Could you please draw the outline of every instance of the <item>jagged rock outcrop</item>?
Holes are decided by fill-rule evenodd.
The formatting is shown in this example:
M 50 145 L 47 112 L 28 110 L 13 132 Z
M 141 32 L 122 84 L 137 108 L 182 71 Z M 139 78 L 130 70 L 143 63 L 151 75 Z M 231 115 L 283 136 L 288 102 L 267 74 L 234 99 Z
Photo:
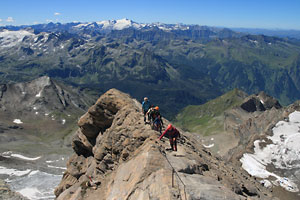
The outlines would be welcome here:
M 226 132 L 234 134 L 235 137 L 238 138 L 238 144 L 227 153 L 226 159 L 239 165 L 239 159 L 246 151 L 251 152 L 253 147 L 253 141 L 259 138 L 264 138 L 271 134 L 271 130 L 276 123 L 281 120 L 288 115 L 279 103 L 278 100 L 270 96 L 263 92 L 259 92 L 261 93 L 251 95 L 244 100 L 242 104 L 224 112 L 225 117 L 224 124 L 224 128 Z
M 274 107 L 274 108 L 278 109 L 282 107 L 278 101 L 274 98 L 270 96 L 263 92 L 261 92 L 258 94 L 249 96 L 243 103 L 241 106 L 241 108 L 248 112 L 263 111 L 268 110 Z
M 111 89 L 102 96 L 98 100 L 78 122 L 79 128 L 73 139 L 72 146 L 75 153 L 70 158 L 67 164 L 67 169 L 60 184 L 55 191 L 58 200 L 65 199 L 97 199 L 120 200 L 126 199 L 130 200 L 165 199 L 231 199 L 272 199 L 272 195 L 246 172 L 237 167 L 231 165 L 214 156 L 199 143 L 192 134 L 182 132 L 178 147 L 178 152 L 170 152 L 165 149 L 169 147 L 168 139 L 157 140 L 159 133 L 153 130 L 149 126 L 144 124 L 140 104 L 129 96 L 115 89 Z
M 228 152 L 226 159 L 239 165 L 240 164 L 239 160 L 245 152 L 253 152 L 253 145 L 254 141 L 259 139 L 264 140 L 262 139 L 268 140 L 267 137 L 273 134 L 272 129 L 278 122 L 282 120 L 286 120 L 289 114 L 295 111 L 300 109 L 300 102 L 298 101 L 291 105 L 286 107 L 282 107 L 276 99 L 267 95 L 263 92 L 258 94 L 249 96 L 240 107 L 236 107 L 230 110 L 225 112 L 225 128 L 227 132 L 232 132 L 239 140 L 239 144 Z M 247 107 L 249 105 L 255 101 L 257 104 Z M 256 109 L 251 110 L 250 107 L 256 107 Z M 257 109 L 260 107 L 261 109 Z

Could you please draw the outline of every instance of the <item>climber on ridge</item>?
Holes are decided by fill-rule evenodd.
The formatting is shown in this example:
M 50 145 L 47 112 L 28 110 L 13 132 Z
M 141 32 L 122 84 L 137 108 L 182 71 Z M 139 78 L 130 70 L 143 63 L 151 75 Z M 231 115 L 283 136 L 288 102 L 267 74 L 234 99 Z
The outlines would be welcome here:
M 171 125 L 173 124 L 169 124 L 167 128 L 159 138 L 160 141 L 161 139 L 165 134 L 169 139 L 172 152 L 173 151 L 177 151 L 177 138 L 180 138 L 180 132 L 173 126 Z
M 156 107 L 152 107 L 148 110 L 147 114 L 149 118 L 150 116 L 150 124 L 152 121 L 152 127 L 156 130 L 161 132 L 161 129 L 163 125 L 162 117 L 160 113 L 159 108 L 157 105 Z
M 142 103 L 142 109 L 144 116 L 144 121 L 146 124 L 146 115 L 151 106 L 151 104 L 147 97 L 144 97 L 144 101 Z M 149 117 L 148 115 L 148 119 L 149 121 Z

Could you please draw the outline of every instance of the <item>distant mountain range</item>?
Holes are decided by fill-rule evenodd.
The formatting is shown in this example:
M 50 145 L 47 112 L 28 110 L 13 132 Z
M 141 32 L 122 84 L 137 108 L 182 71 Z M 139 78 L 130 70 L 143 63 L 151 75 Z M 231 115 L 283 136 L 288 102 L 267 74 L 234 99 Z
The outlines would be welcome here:
M 28 28 L 37 31 L 53 32 L 57 31 L 61 32 L 62 31 L 66 31 L 70 33 L 95 32 L 108 33 L 115 30 L 122 30 L 130 28 L 137 30 L 145 30 L 158 29 L 163 31 L 172 32 L 177 31 L 194 32 L 194 34 L 197 32 L 205 33 L 206 37 L 222 37 L 218 34 L 223 32 L 227 34 L 241 35 L 235 32 L 228 29 L 212 27 L 195 25 L 175 24 L 167 24 L 156 22 L 158 23 L 138 23 L 128 19 L 121 19 L 119 20 L 110 20 L 94 22 L 85 23 L 77 22 L 68 23 L 64 24 L 58 23 L 53 23 L 53 22 L 46 24 L 29 25 L 17 26 L 6 26 L 1 29 L 15 30 L 14 31 Z
M 230 28 L 234 31 L 242 32 L 248 34 L 256 34 L 256 35 L 260 34 L 269 36 L 273 36 L 285 38 L 291 38 L 300 39 L 300 30 L 296 30 L 290 29 L 292 30 L 284 29 L 268 29 L 250 28 Z
M 0 83 L 28 81 L 45 75 L 61 80 L 69 84 L 83 88 L 92 88 L 100 94 L 110 88 L 114 87 L 128 93 L 140 100 L 145 96 L 149 97 L 153 104 L 160 106 L 167 117 L 172 119 L 179 110 L 190 104 L 201 104 L 222 94 L 234 88 L 239 88 L 248 93 L 255 93 L 262 90 L 279 99 L 282 104 L 288 104 L 300 98 L 300 42 L 294 39 L 273 37 L 261 35 L 248 35 L 228 29 L 194 25 L 153 23 L 149 24 L 142 24 L 125 19 L 87 23 L 69 23 L 65 24 L 53 23 L 28 26 L 4 27 L 0 29 Z
M 40 31 L 57 31 L 78 32 L 85 30 L 86 32 L 87 30 L 98 31 L 104 33 L 110 32 L 114 30 L 122 30 L 127 28 L 131 28 L 139 30 L 144 30 L 153 28 L 157 28 L 164 31 L 191 31 L 195 30 L 202 31 L 209 30 L 215 33 L 224 31 L 236 35 L 241 35 L 252 34 L 259 35 L 259 34 L 268 36 L 283 37 L 283 38 L 287 37 L 291 38 L 300 39 L 300 30 L 286 29 L 274 29 L 252 28 L 227 28 L 215 27 L 203 26 L 192 24 L 189 25 L 180 23 L 176 24 L 167 24 L 158 22 L 154 23 L 141 23 L 135 22 L 129 19 L 123 18 L 125 19 L 113 20 L 106 20 L 94 22 L 73 22 L 64 24 L 51 22 L 47 24 L 26 25 L 16 26 L 9 25 L 9 26 L 2 27 L 2 29 L 17 30 L 28 28 Z

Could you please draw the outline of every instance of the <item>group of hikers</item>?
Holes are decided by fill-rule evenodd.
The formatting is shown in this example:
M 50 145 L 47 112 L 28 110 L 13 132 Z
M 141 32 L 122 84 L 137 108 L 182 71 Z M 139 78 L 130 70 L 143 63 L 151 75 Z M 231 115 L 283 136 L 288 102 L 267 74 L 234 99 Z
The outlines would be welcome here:
M 157 139 L 161 140 L 164 136 L 168 138 L 169 138 L 170 146 L 171 146 L 170 150 L 175 151 L 177 151 L 177 139 L 180 138 L 180 132 L 171 124 L 169 124 L 166 130 L 162 133 L 163 122 L 162 117 L 159 110 L 159 107 L 151 104 L 147 97 L 144 97 L 144 101 L 142 103 L 142 111 L 144 115 L 144 120 L 145 124 L 150 124 L 154 130 L 159 131 L 161 134 L 159 138 Z M 146 117 L 148 119 L 148 123 L 146 119 Z

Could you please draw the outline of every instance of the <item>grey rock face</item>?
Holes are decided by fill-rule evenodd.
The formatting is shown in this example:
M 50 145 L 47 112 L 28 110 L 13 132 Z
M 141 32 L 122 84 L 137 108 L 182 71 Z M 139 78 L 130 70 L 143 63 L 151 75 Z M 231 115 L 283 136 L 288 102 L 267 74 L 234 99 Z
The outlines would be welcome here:
M 85 102 L 75 90 L 59 84 L 48 77 L 44 76 L 29 82 L 10 84 L 5 84 L 0 86 L 0 108 L 8 110 L 12 112 L 20 112 L 25 110 L 29 111 L 38 110 L 45 112 L 45 113 L 56 110 L 63 110 L 68 107 L 72 107 L 79 110 L 86 110 L 90 104 Z

